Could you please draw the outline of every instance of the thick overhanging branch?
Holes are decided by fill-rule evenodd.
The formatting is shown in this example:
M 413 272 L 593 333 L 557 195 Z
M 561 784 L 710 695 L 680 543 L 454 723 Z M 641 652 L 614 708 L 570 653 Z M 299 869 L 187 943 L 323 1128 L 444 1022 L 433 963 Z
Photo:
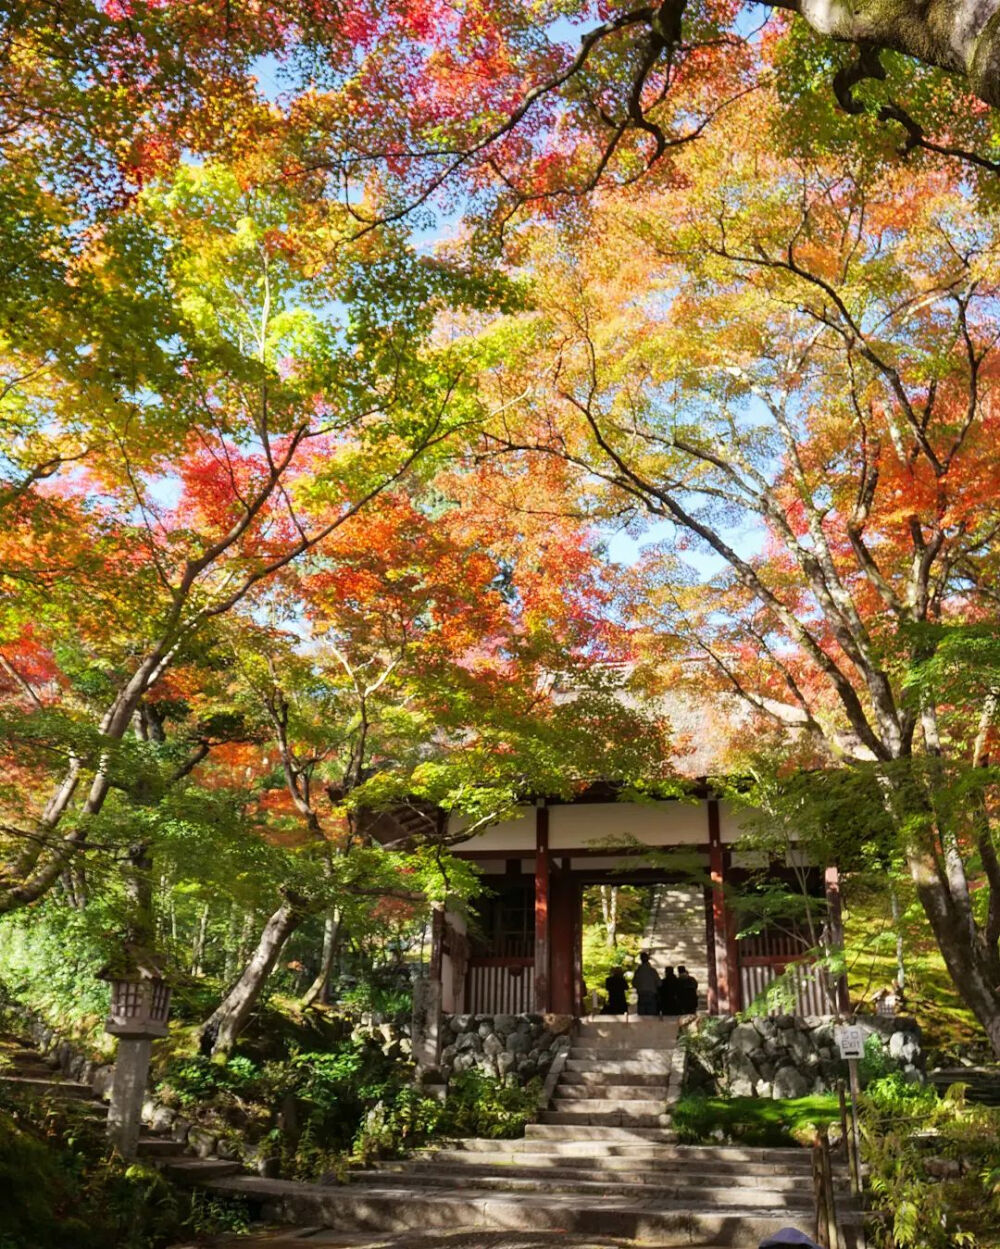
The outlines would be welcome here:
M 771 0 L 772 7 L 796 13 L 820 34 L 867 49 L 897 51 L 916 60 L 965 77 L 969 90 L 994 107 L 1000 106 L 1000 0 L 806 0 Z

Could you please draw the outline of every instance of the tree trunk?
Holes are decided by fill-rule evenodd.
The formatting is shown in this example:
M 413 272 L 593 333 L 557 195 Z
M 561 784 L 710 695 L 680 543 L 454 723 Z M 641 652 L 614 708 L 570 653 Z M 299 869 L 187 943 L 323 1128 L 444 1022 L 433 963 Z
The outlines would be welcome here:
M 204 956 L 208 921 L 210 908 L 208 903 L 205 903 L 201 911 L 193 945 L 191 971 L 192 975 L 200 977 L 203 973 L 202 965 Z
M 906 0 L 770 0 L 774 7 L 797 11 L 813 29 L 834 39 L 903 53 L 925 63 L 935 65 L 965 78 L 967 88 L 994 107 L 1000 105 L 1000 10 L 996 0 L 988 0 L 972 5 L 955 0 L 928 0 L 918 5 Z
M 606 946 L 613 949 L 617 944 L 618 896 L 618 886 L 600 885 L 600 892 L 604 924 L 606 931 Z
M 69 865 L 61 878 L 63 890 L 70 905 L 76 910 L 84 910 L 87 905 L 87 894 L 85 868 L 81 862 Z
M 968 926 L 933 866 L 928 861 L 914 854 L 908 861 L 919 899 L 928 918 L 952 980 L 964 1000 L 984 1028 L 994 1053 L 1000 1058 L 1000 969 L 995 950 L 987 949 L 985 943 L 970 935 Z
M 325 917 L 324 925 L 322 951 L 319 970 L 316 977 L 301 999 L 301 1007 L 306 1008 L 316 1005 L 327 1005 L 329 998 L 329 985 L 339 942 L 340 928 L 340 909 L 336 909 Z
M 152 861 L 149 844 L 143 842 L 133 844 L 129 849 L 123 868 L 123 878 L 129 913 L 126 936 L 128 941 L 140 947 L 151 948 L 155 941 L 155 926 L 153 900 Z
M 901 929 L 901 911 L 899 901 L 898 891 L 892 882 L 889 887 L 891 912 L 895 933 L 897 972 L 896 979 L 899 991 L 905 990 L 905 971 L 903 937 Z
M 264 985 L 289 937 L 305 916 L 306 909 L 301 900 L 286 896 L 276 911 L 269 917 L 254 951 L 242 974 L 201 1029 L 201 1043 L 203 1052 L 227 1055 L 232 1049 L 238 1036 L 247 1022 Z
M 240 966 L 246 963 L 249 954 L 250 944 L 254 926 L 254 917 L 252 911 L 247 911 L 244 916 L 238 944 L 236 950 L 235 966 Z
M 239 961 L 237 958 L 240 929 L 240 910 L 235 901 L 230 904 L 230 914 L 224 944 L 223 981 L 228 984 L 232 981 Z

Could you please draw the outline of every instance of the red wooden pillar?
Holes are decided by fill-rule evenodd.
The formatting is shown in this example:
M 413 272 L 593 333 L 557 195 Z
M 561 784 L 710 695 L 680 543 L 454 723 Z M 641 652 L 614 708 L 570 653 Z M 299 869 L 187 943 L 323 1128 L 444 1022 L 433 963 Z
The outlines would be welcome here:
M 719 1009 L 718 984 L 716 962 L 714 912 L 714 886 L 705 886 L 705 898 L 708 982 L 706 995 L 707 999 L 707 1010 L 710 1015 L 718 1015 Z
M 839 872 L 836 865 L 826 866 L 824 877 L 826 898 L 828 907 L 828 925 L 831 944 L 843 948 L 844 941 L 842 911 L 842 902 L 839 881 Z M 838 1008 L 842 1013 L 848 1013 L 850 1009 L 849 993 L 846 974 L 842 973 L 836 980 L 836 997 Z
M 708 799 L 709 854 L 711 886 L 717 1011 L 735 1014 L 740 1008 L 740 991 L 738 961 L 735 937 L 724 894 L 725 872 L 718 799 Z
M 564 863 L 562 869 L 550 873 L 550 895 L 549 912 L 550 934 L 550 963 L 549 1008 L 557 1014 L 575 1014 L 579 992 L 574 983 L 575 958 L 574 953 L 574 910 L 575 892 L 570 874 Z
M 550 958 L 549 910 L 550 888 L 549 831 L 549 811 L 544 805 L 536 807 L 535 919 L 534 942 L 535 961 L 534 976 L 534 1011 L 544 1014 L 550 1010 L 549 970 Z

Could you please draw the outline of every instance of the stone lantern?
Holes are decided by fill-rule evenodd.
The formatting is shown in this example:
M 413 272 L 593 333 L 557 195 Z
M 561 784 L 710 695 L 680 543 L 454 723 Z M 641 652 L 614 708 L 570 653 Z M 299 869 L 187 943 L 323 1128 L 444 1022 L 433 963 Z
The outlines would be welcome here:
M 108 1117 L 108 1136 L 124 1158 L 132 1159 L 136 1156 L 142 1108 L 148 1075 L 152 1039 L 167 1035 L 171 991 L 165 980 L 159 963 L 150 952 L 126 946 L 122 958 L 108 965 L 98 973 L 98 978 L 111 983 L 111 999 L 104 1031 L 119 1038 Z

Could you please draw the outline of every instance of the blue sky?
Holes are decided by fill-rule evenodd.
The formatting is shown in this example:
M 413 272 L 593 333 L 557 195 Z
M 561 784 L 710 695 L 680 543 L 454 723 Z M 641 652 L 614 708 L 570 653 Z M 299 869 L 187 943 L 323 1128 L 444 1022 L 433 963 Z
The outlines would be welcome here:
M 669 521 L 655 521 L 640 533 L 608 528 L 601 531 L 607 545 L 608 559 L 615 563 L 629 566 L 637 563 L 645 549 L 674 535 L 674 527 Z M 274 55 L 259 58 L 255 68 L 260 91 L 268 100 L 277 101 L 290 85 L 283 82 L 281 64 Z M 439 218 L 435 226 L 418 231 L 412 239 L 419 249 L 429 249 L 450 235 L 460 219 L 460 210 L 455 209 Z M 691 566 L 699 577 L 707 580 L 723 567 L 724 561 L 708 549 L 688 549 L 683 553 L 685 562 Z M 574 23 L 562 18 L 549 29 L 551 39 L 574 45 L 593 22 Z M 726 540 L 744 555 L 749 556 L 760 547 L 760 534 L 751 531 L 735 530 L 724 534 Z M 745 37 L 760 25 L 759 11 L 749 9 L 742 11 L 737 26 Z M 171 492 L 168 488 L 157 501 L 168 504 Z

